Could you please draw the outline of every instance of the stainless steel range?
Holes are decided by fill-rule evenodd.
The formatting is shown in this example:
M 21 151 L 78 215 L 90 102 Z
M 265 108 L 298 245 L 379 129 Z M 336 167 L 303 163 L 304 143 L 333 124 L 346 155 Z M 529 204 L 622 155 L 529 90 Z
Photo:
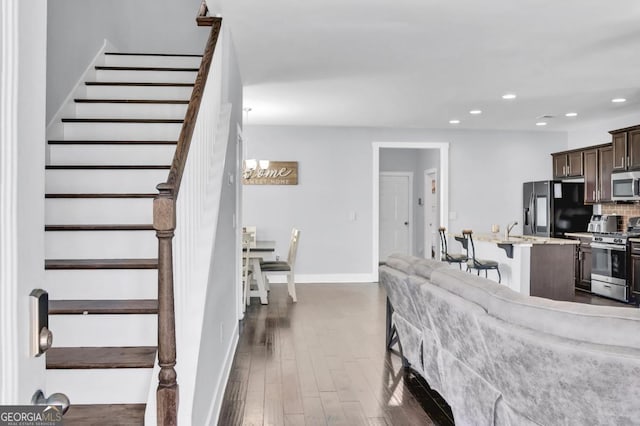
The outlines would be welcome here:
M 593 234 L 591 246 L 592 250 L 592 264 L 591 287 L 593 293 L 626 302 L 629 302 L 629 272 L 628 268 L 629 250 L 628 238 L 640 236 L 640 218 L 630 218 L 628 230 L 625 232 L 597 233 Z

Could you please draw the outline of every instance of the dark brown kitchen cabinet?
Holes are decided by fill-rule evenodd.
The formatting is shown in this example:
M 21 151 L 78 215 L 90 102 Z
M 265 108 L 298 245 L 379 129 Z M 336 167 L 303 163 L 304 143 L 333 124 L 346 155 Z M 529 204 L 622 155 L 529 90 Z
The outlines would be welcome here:
M 602 202 L 611 202 L 611 177 L 613 161 L 613 150 L 610 144 L 589 147 L 591 148 L 583 150 L 584 189 L 584 201 L 588 204 Z
M 586 235 L 581 237 L 574 236 L 569 238 L 579 240 L 580 244 L 576 245 L 574 266 L 575 270 L 575 288 L 584 291 L 591 292 L 591 278 L 592 260 L 591 237 Z
M 613 171 L 634 170 L 640 170 L 640 126 L 634 126 L 632 127 L 616 130 L 609 132 L 612 136 L 613 160 Z
M 591 277 L 592 259 L 591 238 L 580 238 L 580 245 L 578 246 L 576 284 L 576 288 L 590 292 L 591 290 Z
M 640 243 L 632 242 L 631 245 L 631 291 L 633 296 L 638 300 L 640 299 Z
M 611 145 L 607 147 L 598 149 L 598 186 L 599 190 L 597 198 L 599 202 L 611 202 L 611 177 L 613 169 L 613 149 Z
M 552 154 L 553 160 L 553 173 L 554 179 L 570 178 L 583 176 L 583 151 L 570 151 L 572 152 L 567 152 Z
M 598 200 L 598 149 L 592 149 L 590 150 L 584 151 L 584 203 L 596 203 Z

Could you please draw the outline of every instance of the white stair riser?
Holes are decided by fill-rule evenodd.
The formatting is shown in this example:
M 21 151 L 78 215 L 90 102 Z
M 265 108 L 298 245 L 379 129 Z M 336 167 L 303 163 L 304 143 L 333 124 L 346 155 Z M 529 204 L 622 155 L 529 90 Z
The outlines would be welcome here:
M 169 169 L 151 170 L 46 170 L 45 192 L 53 194 L 58 193 L 151 193 L 156 192 L 156 185 L 167 180 Z
M 50 259 L 76 259 L 151 258 L 157 257 L 158 251 L 158 241 L 155 235 L 155 231 L 46 231 L 45 236 L 45 258 Z
M 139 369 L 94 369 L 86 370 L 82 369 L 70 370 L 66 369 L 46 370 L 46 382 L 47 394 L 55 392 L 62 392 L 69 397 L 71 404 L 107 404 L 130 403 L 146 403 L 150 384 L 153 373 L 151 368 L 143 368 Z M 96 423 L 100 423 L 100 419 L 95 419 Z
M 196 78 L 197 72 L 189 71 L 149 71 L 127 70 L 96 70 L 96 81 L 103 82 L 148 82 L 171 83 L 193 83 Z
M 45 223 L 54 225 L 75 224 L 146 224 L 153 222 L 153 199 L 73 199 L 50 199 L 45 199 Z
M 53 300 L 77 299 L 86 300 L 131 299 L 157 299 L 157 270 L 46 270 L 45 275 L 45 288 L 49 294 L 49 298 Z
M 163 140 L 177 140 L 183 123 L 68 123 L 63 123 L 63 132 L 65 140 L 152 140 L 156 139 Z
M 184 119 L 188 104 L 173 104 L 117 103 L 84 103 L 80 102 L 75 104 L 76 110 L 76 118 L 127 118 L 150 119 Z
M 49 327 L 53 334 L 53 346 L 60 347 L 107 346 L 157 346 L 157 315 L 145 315 L 131 314 L 115 315 L 107 314 L 105 315 L 49 315 Z
M 169 145 L 49 145 L 49 165 L 170 165 L 172 161 L 176 145 Z
M 105 66 L 112 66 L 145 67 L 181 67 L 198 68 L 202 58 L 198 57 L 170 56 L 127 55 L 105 55 Z
M 91 85 L 86 87 L 86 91 L 85 95 L 87 98 L 104 99 L 142 99 L 163 100 L 167 99 L 174 100 L 189 100 L 193 90 L 192 86 L 179 87 L 173 86 L 162 87 L 148 86 L 104 86 L 100 85 L 96 86 Z

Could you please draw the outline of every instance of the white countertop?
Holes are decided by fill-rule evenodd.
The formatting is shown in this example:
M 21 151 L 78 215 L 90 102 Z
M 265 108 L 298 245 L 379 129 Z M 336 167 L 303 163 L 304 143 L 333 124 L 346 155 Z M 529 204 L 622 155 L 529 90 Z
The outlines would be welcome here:
M 511 235 L 507 241 L 502 233 L 496 234 L 489 233 L 487 234 L 477 234 L 473 233 L 473 239 L 476 241 L 488 242 L 498 244 L 527 245 L 551 244 L 552 245 L 576 245 L 581 244 L 579 240 L 555 238 L 540 237 L 534 236 L 525 236 Z M 457 234 L 455 236 L 461 237 L 463 235 Z
M 586 238 L 592 238 L 593 234 L 589 232 L 577 232 L 573 233 L 565 233 L 565 236 L 571 237 Z

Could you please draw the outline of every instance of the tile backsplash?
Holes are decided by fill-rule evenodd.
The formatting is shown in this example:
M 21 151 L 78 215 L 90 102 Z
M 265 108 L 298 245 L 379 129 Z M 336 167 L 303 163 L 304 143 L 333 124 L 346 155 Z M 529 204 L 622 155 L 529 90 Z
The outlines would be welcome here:
M 601 210 L 602 214 L 614 214 L 623 216 L 623 226 L 625 230 L 628 225 L 628 221 L 629 217 L 633 217 L 640 216 L 640 204 L 601 204 Z

